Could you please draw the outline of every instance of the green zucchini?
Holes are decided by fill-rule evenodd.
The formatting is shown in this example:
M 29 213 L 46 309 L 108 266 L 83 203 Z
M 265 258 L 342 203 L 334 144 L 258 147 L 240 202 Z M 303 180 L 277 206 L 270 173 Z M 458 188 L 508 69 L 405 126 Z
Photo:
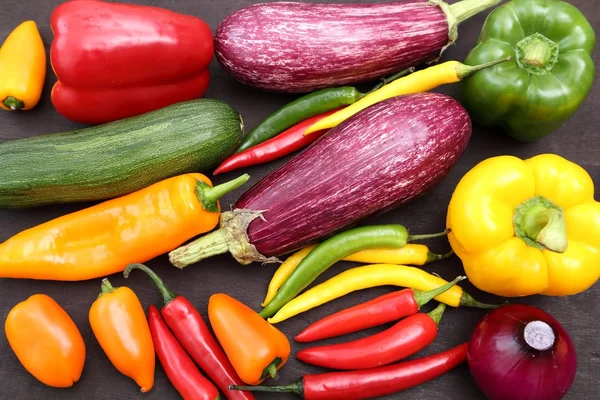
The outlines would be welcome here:
M 235 152 L 243 137 L 243 124 L 240 114 L 230 106 L 218 100 L 204 98 L 176 104 L 138 116 L 74 131 L 52 134 L 0 143 L 0 208 L 26 208 L 55 204 L 102 200 L 118 197 L 135 191 L 167 178 L 189 172 L 202 172 L 211 170 Z

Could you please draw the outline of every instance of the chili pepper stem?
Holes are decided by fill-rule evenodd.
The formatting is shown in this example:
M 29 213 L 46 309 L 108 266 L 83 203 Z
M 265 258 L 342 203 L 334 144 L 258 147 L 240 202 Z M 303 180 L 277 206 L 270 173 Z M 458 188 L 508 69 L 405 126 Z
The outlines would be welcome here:
M 509 55 L 508 57 L 501 59 L 482 64 L 474 66 L 470 66 L 463 64 L 457 64 L 456 69 L 457 77 L 461 80 L 470 75 L 474 73 L 483 69 L 491 67 L 495 65 L 503 63 L 512 59 Z
M 106 278 L 104 278 L 101 283 L 101 292 L 98 297 L 99 299 L 102 295 L 110 293 L 116 290 L 111 284 L 109 280 Z
M 196 188 L 196 193 L 204 209 L 210 212 L 219 212 L 218 201 L 219 199 L 226 194 L 238 188 L 247 182 L 251 178 L 247 173 L 235 179 L 211 188 L 206 182 L 198 181 Z
M 24 102 L 14 97 L 10 96 L 8 96 L 3 102 L 4 105 L 14 111 L 14 110 L 18 110 L 24 108 L 25 106 Z
M 448 283 L 435 289 L 430 291 L 424 292 L 413 290 L 415 300 L 419 308 L 426 304 L 434 298 L 443 293 L 447 291 L 454 286 L 459 282 L 466 279 L 466 276 L 460 276 Z
M 301 396 L 303 395 L 303 381 L 301 380 L 291 384 L 282 386 L 243 386 L 233 385 L 229 386 L 229 390 L 254 391 L 268 392 L 285 393 L 292 393 Z
M 407 242 L 422 240 L 436 238 L 446 236 L 450 233 L 450 229 L 446 229 L 445 231 L 438 233 L 433 234 L 413 235 L 409 235 L 407 239 Z
M 427 257 L 425 264 L 427 264 L 432 262 L 441 260 L 449 258 L 453 255 L 455 254 L 453 250 L 451 250 L 448 252 L 443 254 L 439 254 L 430 252 L 428 252 Z
M 163 298 L 164 305 L 166 305 L 175 299 L 176 297 L 166 286 L 160 277 L 150 269 L 146 266 L 142 264 L 131 264 L 124 270 L 123 274 L 125 278 L 128 278 L 130 273 L 133 269 L 137 269 L 141 270 L 147 274 L 152 280 L 155 284 L 159 290 Z
M 446 304 L 442 303 L 440 303 L 436 308 L 427 314 L 428 315 L 429 315 L 436 324 L 438 326 L 446 309 Z
M 492 309 L 500 307 L 504 305 L 508 304 L 508 301 L 502 304 L 494 305 L 490 304 L 482 303 L 474 299 L 472 296 L 465 292 L 463 292 L 460 301 L 459 306 L 475 308 L 488 309 Z

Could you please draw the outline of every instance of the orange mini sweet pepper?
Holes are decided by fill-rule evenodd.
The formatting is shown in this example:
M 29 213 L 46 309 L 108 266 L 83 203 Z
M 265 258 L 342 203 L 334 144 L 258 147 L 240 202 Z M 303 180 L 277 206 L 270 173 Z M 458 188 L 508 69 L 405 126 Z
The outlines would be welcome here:
M 128 287 L 113 288 L 107 279 L 102 279 L 102 292 L 96 301 L 92 304 L 89 314 L 89 321 L 95 336 L 106 355 L 119 372 L 133 379 L 141 388 L 142 393 L 148 392 L 154 386 L 155 360 L 155 353 L 150 330 L 143 307 L 135 293 Z
M 258 385 L 268 377 L 275 378 L 279 369 L 285 365 L 289 357 L 291 350 L 289 341 L 283 333 L 271 325 L 253 310 L 239 301 L 225 294 L 215 294 L 209 298 L 208 313 L 210 322 L 215 335 L 241 379 L 249 385 Z
M 36 294 L 15 306 L 9 313 L 5 322 L 5 333 L 11 347 L 20 362 L 28 372 L 45 385 L 60 388 L 70 387 L 79 380 L 83 370 L 86 354 L 85 344 L 79 330 L 68 314 L 57 302 L 47 295 Z
M 131 263 L 145 262 L 174 249 L 195 236 L 210 231 L 218 225 L 220 214 L 219 198 L 245 183 L 250 177 L 246 174 L 238 178 L 214 187 L 209 178 L 202 174 L 190 173 L 169 178 L 127 195 L 100 203 L 57 218 L 26 230 L 0 244 L 0 278 L 12 278 L 69 281 L 87 280 L 121 272 Z

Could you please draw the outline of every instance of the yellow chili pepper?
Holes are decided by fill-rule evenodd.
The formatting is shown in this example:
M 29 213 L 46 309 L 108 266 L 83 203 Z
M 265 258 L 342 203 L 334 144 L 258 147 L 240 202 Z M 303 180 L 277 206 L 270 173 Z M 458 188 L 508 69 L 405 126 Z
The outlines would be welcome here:
M 28 110 L 36 106 L 40 99 L 46 75 L 46 54 L 43 42 L 36 25 L 35 21 L 25 21 L 11 32 L 0 49 L 0 108 L 7 110 Z
M 355 291 L 380 286 L 393 286 L 406 287 L 421 291 L 430 291 L 449 283 L 443 279 L 418 268 L 401 265 L 383 264 L 374 264 L 350 269 L 314 287 L 295 298 L 280 309 L 268 322 L 272 324 L 278 323 L 306 311 Z M 456 285 L 434 299 L 453 307 L 461 306 L 483 308 L 490 308 L 495 307 L 478 302 Z
M 357 252 L 343 259 L 343 261 L 378 264 L 393 264 L 422 265 L 449 257 L 453 252 L 445 254 L 437 254 L 430 252 L 427 246 L 418 244 L 408 244 L 401 248 L 390 248 L 370 249 Z M 263 307 L 270 302 L 280 288 L 300 263 L 316 245 L 312 245 L 298 251 L 286 259 L 276 271 L 269 285 L 265 299 L 261 305 Z
M 444 84 L 456 83 L 468 76 L 482 69 L 490 67 L 506 61 L 510 60 L 510 56 L 503 59 L 476 66 L 468 66 L 456 61 L 450 61 L 421 70 L 396 80 L 369 94 L 360 100 L 345 108 L 318 121 L 305 130 L 304 136 L 321 130 L 333 128 L 354 115 L 372 105 L 393 97 L 416 93 L 426 92 Z
M 543 154 L 526 160 L 510 156 L 492 157 L 478 164 L 464 176 L 456 187 L 448 208 L 447 225 L 451 230 L 449 239 L 453 249 L 462 261 L 469 280 L 481 290 L 501 296 L 512 297 L 540 294 L 555 296 L 571 295 L 587 290 L 600 278 L 600 203 L 594 200 L 594 184 L 591 177 L 582 167 L 557 155 Z

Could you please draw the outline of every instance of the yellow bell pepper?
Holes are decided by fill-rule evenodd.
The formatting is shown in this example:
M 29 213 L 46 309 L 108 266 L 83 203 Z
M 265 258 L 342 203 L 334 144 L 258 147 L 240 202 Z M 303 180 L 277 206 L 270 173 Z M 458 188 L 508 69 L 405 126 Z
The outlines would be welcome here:
M 538 294 L 553 296 L 565 296 L 580 293 L 591 287 L 600 278 L 600 203 L 594 200 L 594 184 L 589 174 L 581 167 L 557 155 L 544 154 L 525 160 L 510 156 L 493 157 L 478 164 L 461 179 L 451 199 L 447 216 L 447 228 L 452 229 L 448 237 L 453 250 L 462 261 L 469 280 L 480 290 L 506 297 L 514 297 Z
M 35 21 L 25 21 L 11 32 L 0 49 L 0 108 L 7 110 L 29 110 L 37 105 L 41 96 L 46 75 L 46 51 Z

